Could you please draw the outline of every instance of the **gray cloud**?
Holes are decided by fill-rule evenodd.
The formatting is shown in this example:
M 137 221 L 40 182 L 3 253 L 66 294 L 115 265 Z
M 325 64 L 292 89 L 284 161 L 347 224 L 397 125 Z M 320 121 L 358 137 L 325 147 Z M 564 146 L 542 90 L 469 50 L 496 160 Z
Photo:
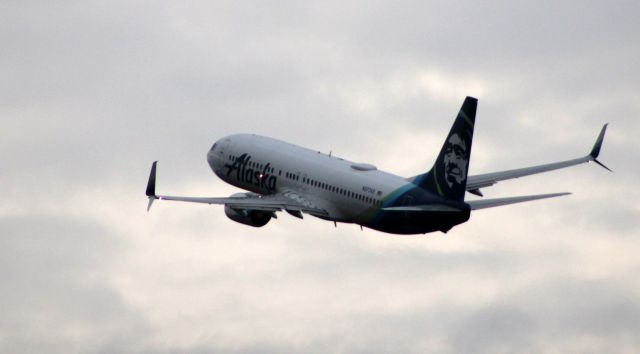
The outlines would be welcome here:
M 49 351 L 49 352 L 119 350 L 125 349 L 138 341 L 137 336 L 146 333 L 148 329 L 143 317 L 134 309 L 130 308 L 112 284 L 111 273 L 112 263 L 122 255 L 123 242 L 96 223 L 69 218 L 32 215 L 28 217 L 5 217 L 0 220 L 0 229 L 3 235 L 0 241 L 0 270 L 3 281 L 0 285 L 0 291 L 3 295 L 2 304 L 4 309 L 0 325 L 1 338 L 0 347 L 3 351 L 18 352 Z

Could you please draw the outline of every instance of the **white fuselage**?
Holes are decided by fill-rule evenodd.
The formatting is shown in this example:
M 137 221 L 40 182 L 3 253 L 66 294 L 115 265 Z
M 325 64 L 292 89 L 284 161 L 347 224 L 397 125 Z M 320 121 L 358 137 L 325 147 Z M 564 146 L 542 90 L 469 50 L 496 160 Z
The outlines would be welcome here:
M 229 197 L 187 197 L 156 194 L 156 180 L 157 160 L 152 165 L 145 193 L 149 199 L 148 210 L 155 199 L 224 205 L 224 212 L 231 220 L 253 227 L 264 227 L 278 212 L 285 211 L 299 219 L 305 214 L 337 222 L 356 223 L 362 226 L 392 234 L 424 234 L 437 231 L 447 232 L 452 228 L 469 220 L 472 210 L 482 209 L 566 195 L 568 193 L 557 193 L 465 201 L 466 191 L 481 196 L 480 188 L 490 187 L 499 181 L 540 173 L 593 161 L 606 168 L 597 159 L 604 138 L 606 124 L 602 129 L 589 155 L 579 158 L 542 165 L 472 176 L 468 176 L 468 172 L 478 99 L 466 97 L 434 162 L 428 171 L 408 179 L 379 170 L 373 165 L 353 162 L 274 139 L 251 134 L 239 134 L 227 136 L 217 141 L 208 152 L 207 160 L 214 173 L 226 182 L 250 192 L 233 194 Z
M 372 165 L 356 163 L 271 138 L 248 134 L 238 134 L 225 137 L 217 141 L 208 154 L 208 162 L 215 174 L 228 183 L 243 189 L 263 195 L 290 192 L 305 202 L 329 211 L 329 219 L 337 221 L 363 223 L 371 214 L 380 208 L 384 199 L 392 192 L 410 183 L 402 177 L 378 170 Z

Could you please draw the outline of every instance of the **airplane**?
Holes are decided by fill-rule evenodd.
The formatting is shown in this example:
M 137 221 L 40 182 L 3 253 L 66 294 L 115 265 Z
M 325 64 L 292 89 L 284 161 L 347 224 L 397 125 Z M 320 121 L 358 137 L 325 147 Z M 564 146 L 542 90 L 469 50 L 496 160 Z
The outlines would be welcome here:
M 267 137 L 253 134 L 237 134 L 224 137 L 215 142 L 207 154 L 208 164 L 215 174 L 226 182 L 249 192 L 236 193 L 227 198 L 166 196 L 156 194 L 157 161 L 153 162 L 145 194 L 149 198 L 147 212 L 155 200 L 164 200 L 223 205 L 226 216 L 232 220 L 248 226 L 263 227 L 272 219 L 277 218 L 276 212 L 284 211 L 300 219 L 306 214 L 336 223 L 351 223 L 390 234 L 424 234 L 439 231 L 445 233 L 455 226 L 468 221 L 472 210 L 476 210 L 566 195 L 571 193 L 554 193 L 491 199 L 465 200 L 466 192 L 482 197 L 481 190 L 502 181 L 554 170 L 589 162 L 594 162 L 606 169 L 612 171 L 597 160 L 608 124 L 604 124 L 589 154 L 583 157 L 548 164 L 476 175 L 467 176 L 477 107 L 477 98 L 466 97 L 439 153 L 431 169 L 424 173 L 408 178 L 380 170 L 368 163 L 358 163 Z

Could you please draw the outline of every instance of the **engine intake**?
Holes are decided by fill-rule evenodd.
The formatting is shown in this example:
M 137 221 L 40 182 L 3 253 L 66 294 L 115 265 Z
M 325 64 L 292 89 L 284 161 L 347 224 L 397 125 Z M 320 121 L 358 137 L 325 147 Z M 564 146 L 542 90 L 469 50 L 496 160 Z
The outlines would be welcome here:
M 267 211 L 258 210 L 242 209 L 235 209 L 225 205 L 224 210 L 227 217 L 232 220 L 242 224 L 254 227 L 263 227 L 270 221 L 273 216 L 273 212 Z M 232 197 L 244 197 L 247 196 L 243 193 L 239 193 L 231 196 Z

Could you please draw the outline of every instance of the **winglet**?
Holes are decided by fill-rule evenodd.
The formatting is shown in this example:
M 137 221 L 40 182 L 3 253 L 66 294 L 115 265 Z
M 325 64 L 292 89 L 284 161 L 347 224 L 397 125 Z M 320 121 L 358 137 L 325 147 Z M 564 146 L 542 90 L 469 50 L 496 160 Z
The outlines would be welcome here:
M 153 202 L 157 197 L 155 193 L 156 178 L 157 162 L 159 161 L 154 161 L 156 162 L 153 162 L 148 182 L 146 190 L 146 195 L 149 199 L 149 201 L 147 211 L 149 211 L 151 206 L 152 206 Z
M 599 161 L 598 162 L 597 158 L 599 155 L 603 142 L 604 137 L 608 123 L 604 124 L 592 149 L 589 156 L 593 159 L 591 160 L 597 163 L 597 164 L 611 172 L 613 171 Z
M 600 150 L 601 148 L 608 123 L 604 124 L 594 145 L 590 153 L 590 156 L 595 159 L 599 156 Z

